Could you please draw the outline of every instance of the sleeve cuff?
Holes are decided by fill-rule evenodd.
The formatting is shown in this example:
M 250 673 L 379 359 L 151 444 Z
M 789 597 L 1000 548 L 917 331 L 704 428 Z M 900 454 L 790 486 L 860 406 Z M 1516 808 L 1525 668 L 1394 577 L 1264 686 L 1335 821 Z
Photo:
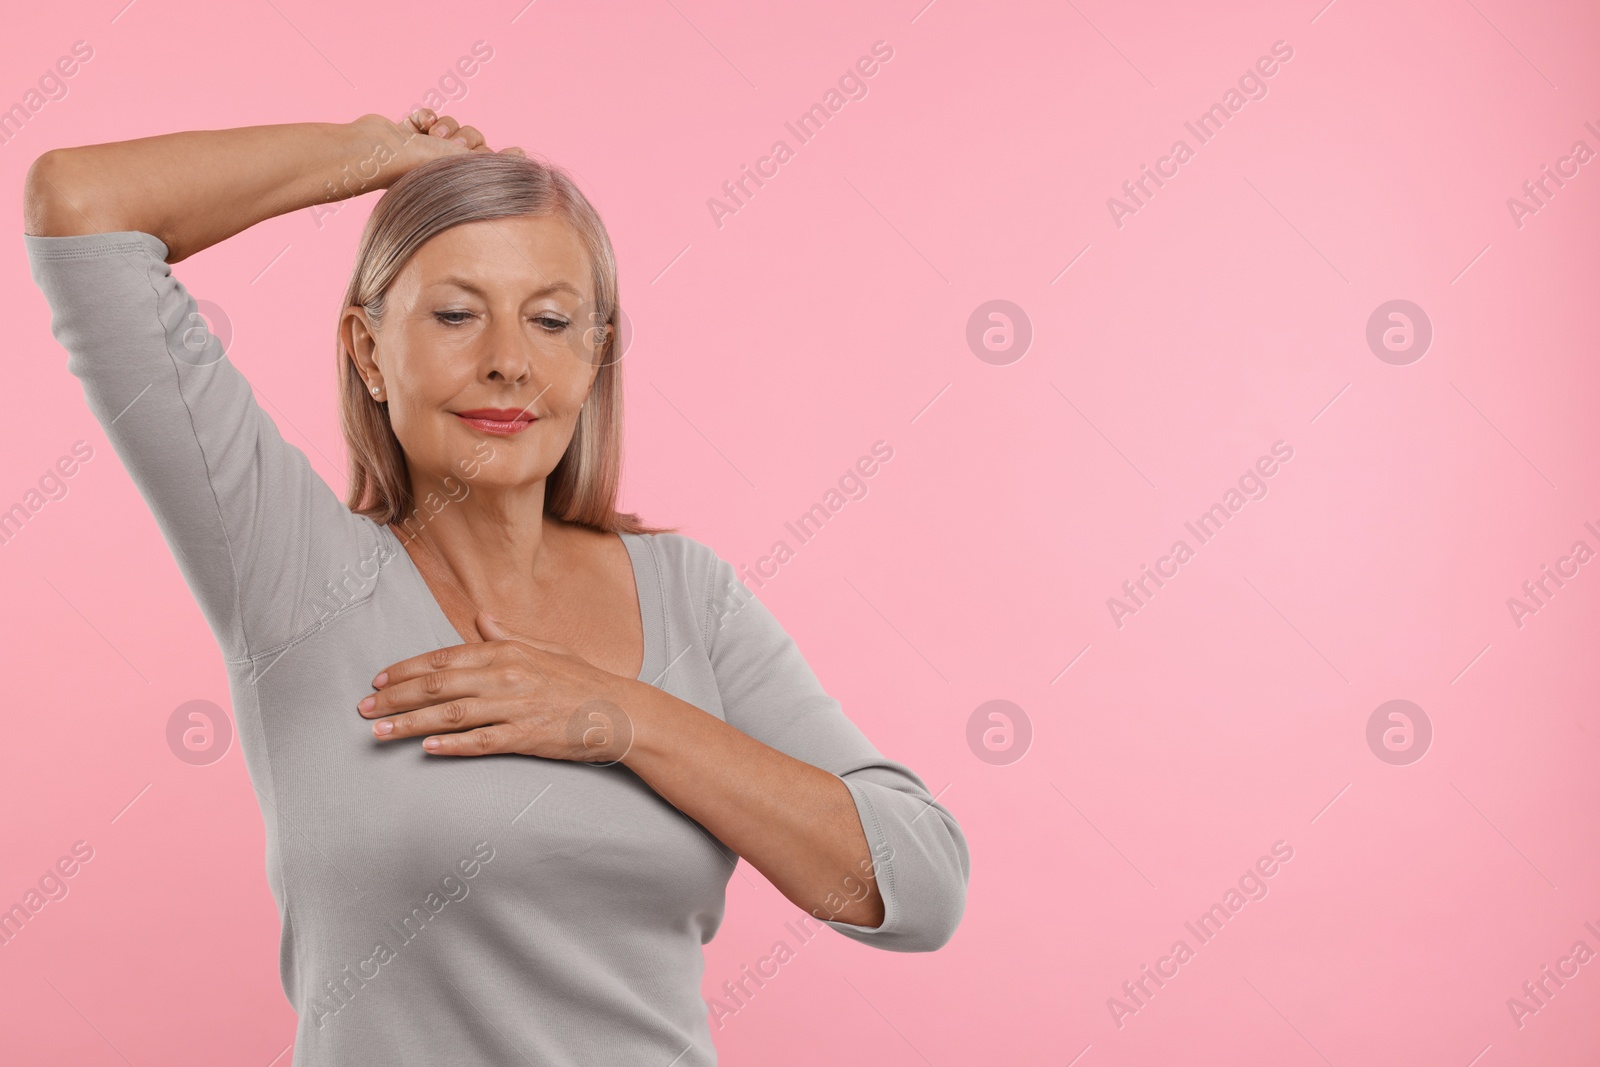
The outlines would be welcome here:
M 829 919 L 820 920 L 847 938 L 881 949 L 906 952 L 934 951 L 949 941 L 963 914 L 969 867 L 964 838 L 947 830 L 952 818 L 938 805 L 872 781 L 844 779 L 853 796 L 869 846 L 876 883 L 885 906 L 882 924 L 871 927 Z M 842 894 L 837 898 L 840 908 L 847 899 L 857 899 Z

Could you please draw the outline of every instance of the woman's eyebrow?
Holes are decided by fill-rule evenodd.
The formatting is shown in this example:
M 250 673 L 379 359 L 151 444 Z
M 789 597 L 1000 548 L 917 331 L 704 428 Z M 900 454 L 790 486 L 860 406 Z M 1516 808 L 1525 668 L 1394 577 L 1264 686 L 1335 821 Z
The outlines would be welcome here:
M 534 291 L 529 295 L 534 298 L 556 292 L 566 292 L 581 299 L 583 294 L 576 286 L 564 280 L 557 280 Z M 430 285 L 453 285 L 483 297 L 488 295 L 483 289 L 469 280 L 455 275 L 449 275 L 436 280 Z

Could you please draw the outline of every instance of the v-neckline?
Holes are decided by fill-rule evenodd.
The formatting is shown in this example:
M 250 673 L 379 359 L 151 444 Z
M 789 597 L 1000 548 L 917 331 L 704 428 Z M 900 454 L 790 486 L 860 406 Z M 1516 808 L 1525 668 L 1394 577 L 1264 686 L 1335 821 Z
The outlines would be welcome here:
M 473 643 L 458 631 L 406 547 L 388 525 L 375 523 L 392 545 L 395 555 L 402 560 L 407 576 L 416 583 L 432 610 L 432 627 L 443 646 Z M 631 540 L 640 536 L 616 532 L 627 553 L 633 577 L 642 636 L 642 651 L 640 668 L 635 680 L 645 681 L 651 669 L 657 650 L 651 627 L 647 602 L 655 598 L 647 595 L 646 580 L 639 563 L 637 550 L 648 551 L 647 546 Z

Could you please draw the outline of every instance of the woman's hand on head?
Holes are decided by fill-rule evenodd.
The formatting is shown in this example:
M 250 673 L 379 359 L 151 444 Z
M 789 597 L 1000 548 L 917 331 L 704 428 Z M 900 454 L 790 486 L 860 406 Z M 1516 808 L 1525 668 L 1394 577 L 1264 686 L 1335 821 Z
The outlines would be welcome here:
M 467 152 L 494 153 L 479 130 L 471 125 L 463 125 L 450 115 L 437 115 L 432 109 L 420 108 L 397 123 L 379 114 L 364 115 L 360 122 L 370 127 L 390 149 L 391 158 L 380 167 L 385 179 L 380 183 L 385 187 L 410 170 L 434 159 Z M 527 156 L 521 147 L 511 146 L 498 150 L 500 154 Z
M 603 764 L 620 762 L 633 745 L 632 722 L 620 704 L 633 681 L 607 672 L 558 644 L 508 635 L 489 616 L 480 612 L 476 624 L 485 641 L 440 648 L 389 666 L 374 679 L 375 693 L 358 703 L 357 712 L 374 723 L 374 737 L 380 741 L 425 737 L 424 750 L 435 755 L 481 755 L 507 753 Z

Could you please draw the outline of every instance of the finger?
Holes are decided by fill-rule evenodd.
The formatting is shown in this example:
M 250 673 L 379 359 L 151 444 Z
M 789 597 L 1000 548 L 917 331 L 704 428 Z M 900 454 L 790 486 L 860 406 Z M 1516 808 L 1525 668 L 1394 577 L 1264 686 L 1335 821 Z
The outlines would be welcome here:
M 448 139 L 456 133 L 459 128 L 459 122 L 450 116 L 441 116 L 428 128 L 428 135 Z
M 486 664 L 475 668 L 460 667 L 442 671 L 431 671 L 417 677 L 389 683 L 379 691 L 364 698 L 357 705 L 358 713 L 371 720 L 466 698 L 495 695 L 528 688 L 528 676 L 516 667 Z
M 465 731 L 491 724 L 505 722 L 507 708 L 497 702 L 467 698 L 451 701 L 376 720 L 371 727 L 374 739 L 384 741 Z
M 486 641 L 493 640 L 507 640 L 511 637 L 485 612 L 479 611 L 474 619 L 480 634 Z
M 390 665 L 379 672 L 372 680 L 373 689 L 385 690 L 400 682 L 407 681 L 434 673 L 462 669 L 481 668 L 494 662 L 499 650 L 491 642 L 473 642 L 466 644 L 438 648 Z
M 526 153 L 522 148 L 515 146 L 511 146 L 500 150 L 501 154 L 517 155 L 526 158 Z
M 406 121 L 419 133 L 425 133 L 432 124 L 436 121 L 438 116 L 431 109 L 424 107 L 411 112 Z
M 460 733 L 452 733 L 424 739 L 423 749 L 432 755 L 475 756 L 514 752 L 513 746 L 515 731 L 507 725 L 495 724 Z
M 485 612 L 480 611 L 474 619 L 480 634 L 487 640 L 517 641 L 534 648 L 559 654 L 572 655 L 571 650 L 557 643 L 510 633 L 497 623 Z M 485 620 L 487 620 L 488 629 L 485 629 Z
M 469 125 L 460 127 L 451 138 L 470 150 L 485 145 L 485 140 L 482 134 L 474 127 Z

